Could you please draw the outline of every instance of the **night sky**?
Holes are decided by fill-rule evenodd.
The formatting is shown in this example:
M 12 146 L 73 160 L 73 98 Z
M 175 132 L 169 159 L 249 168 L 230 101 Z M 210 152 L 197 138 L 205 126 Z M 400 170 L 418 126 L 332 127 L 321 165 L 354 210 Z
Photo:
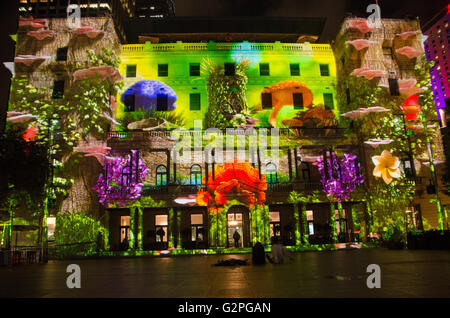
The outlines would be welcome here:
M 327 21 L 322 38 L 322 42 L 326 42 L 334 39 L 343 18 L 346 13 L 351 13 L 358 16 L 369 16 L 365 13 L 367 5 L 375 3 L 375 0 L 175 0 L 176 12 L 176 16 L 261 16 L 284 17 L 326 17 Z M 378 0 L 381 7 L 381 16 L 387 18 L 403 18 L 407 16 L 418 16 L 423 24 L 433 17 L 434 15 L 447 6 L 450 0 Z

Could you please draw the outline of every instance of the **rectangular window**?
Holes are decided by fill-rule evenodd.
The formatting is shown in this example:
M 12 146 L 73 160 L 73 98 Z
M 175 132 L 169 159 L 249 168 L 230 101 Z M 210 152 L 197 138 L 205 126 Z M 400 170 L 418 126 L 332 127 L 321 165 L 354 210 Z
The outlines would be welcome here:
M 406 177 L 410 179 L 414 177 L 413 171 L 412 168 L 411 161 L 407 158 L 403 158 L 405 159 L 401 159 L 401 160 L 403 171 Z
M 190 110 L 193 111 L 197 111 L 201 110 L 201 94 L 199 93 L 191 93 L 190 96 Z
M 336 209 L 335 211 L 335 215 L 336 225 L 337 234 L 340 234 L 340 222 L 344 223 L 343 224 L 344 232 L 344 235 L 347 231 L 346 213 L 344 208 L 342 211 L 342 219 L 339 218 L 339 210 Z
M 57 80 L 59 81 L 54 81 L 54 85 L 52 94 L 52 98 L 55 99 L 59 99 L 63 98 L 64 93 L 64 89 L 65 81 L 63 80 Z
M 300 76 L 300 64 L 290 64 L 290 70 L 291 76 Z
M 50 241 L 54 241 L 55 239 L 54 232 L 55 234 L 56 218 L 54 217 L 48 217 L 47 220 L 48 236 L 48 240 Z
M 199 241 L 203 241 L 204 237 L 203 214 L 191 214 L 191 240 L 194 242 Z
M 130 216 L 121 216 L 120 223 L 121 235 L 120 242 L 127 242 L 127 245 L 129 240 L 130 221 Z
M 155 218 L 155 224 L 156 242 L 167 242 L 168 233 L 168 216 L 166 215 L 156 215 Z
M 293 103 L 294 109 L 302 109 L 304 107 L 303 100 L 303 94 L 301 93 L 293 93 Z
M 262 93 L 261 96 L 262 103 L 262 107 L 263 109 L 267 109 L 272 108 L 272 94 L 270 93 Z
M 62 48 L 58 48 L 57 51 L 56 57 L 56 61 L 67 61 L 68 49 L 68 47 L 64 47 Z
M 135 95 L 125 95 L 124 100 L 125 108 L 125 112 L 131 112 L 135 110 Z
M 270 76 L 270 68 L 269 63 L 261 63 L 259 64 L 260 70 L 260 76 Z
M 126 77 L 128 78 L 132 78 L 136 77 L 136 75 L 137 65 L 126 65 Z
M 190 63 L 190 76 L 200 76 L 200 63 Z
M 334 109 L 334 103 L 333 94 L 329 93 L 324 93 L 323 95 L 324 101 L 324 105 L 326 109 L 330 109 L 330 110 Z
M 225 63 L 224 66 L 224 72 L 225 76 L 235 76 L 235 71 L 236 67 L 235 63 Z
M 321 76 L 330 76 L 329 65 L 327 64 L 320 64 L 320 72 Z
M 168 77 L 168 64 L 158 64 L 158 76 L 161 77 Z

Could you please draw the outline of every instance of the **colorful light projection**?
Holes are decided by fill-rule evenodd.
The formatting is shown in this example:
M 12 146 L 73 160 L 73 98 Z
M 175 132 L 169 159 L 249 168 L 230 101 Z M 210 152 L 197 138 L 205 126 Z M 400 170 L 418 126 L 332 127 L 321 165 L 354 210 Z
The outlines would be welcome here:
M 148 170 L 142 159 L 139 158 L 139 152 L 136 150 L 131 150 L 131 154 L 128 158 L 118 157 L 111 158 L 105 157 L 105 162 L 104 173 L 100 174 L 96 184 L 93 188 L 97 193 L 99 198 L 99 202 L 108 208 L 110 204 L 116 204 L 120 206 L 127 205 L 134 200 L 140 197 L 142 193 L 143 182 L 148 171 Z
M 405 56 L 410 59 L 416 58 L 422 54 L 420 51 L 410 46 L 406 46 L 396 50 L 396 52 Z
M 113 82 L 122 80 L 122 76 L 120 74 L 118 70 L 111 66 L 96 66 L 98 67 L 93 67 L 86 69 L 79 70 L 75 71 L 73 75 L 75 81 L 83 80 L 88 79 L 98 79 L 103 80 L 107 79 Z
M 37 31 L 29 31 L 27 34 L 27 35 L 32 37 L 40 41 L 41 41 L 47 38 L 53 39 L 55 36 L 55 32 L 51 30 L 41 30 Z
M 213 177 L 213 171 L 209 171 L 207 184 L 204 177 L 203 183 L 206 183 L 206 190 L 202 189 L 198 191 L 196 201 L 198 205 L 212 207 L 224 207 L 229 201 L 236 200 L 244 204 L 250 208 L 254 208 L 256 204 L 263 206 L 265 199 L 265 191 L 267 188 L 267 184 L 265 176 L 262 173 L 260 178 L 258 169 L 252 167 L 249 162 L 227 162 L 222 166 L 216 165 L 214 172 L 214 180 Z
M 37 118 L 37 116 L 29 114 L 24 114 L 20 112 L 10 111 L 12 112 L 7 112 L 7 121 L 11 123 L 22 123 L 30 121 L 36 118 Z
M 395 35 L 398 36 L 403 40 L 406 40 L 410 37 L 414 36 L 418 34 L 421 34 L 421 32 L 417 30 L 415 31 L 408 31 L 398 34 Z
M 413 121 L 418 120 L 418 115 L 421 111 L 421 108 L 418 102 L 419 97 L 416 95 L 412 95 L 405 100 L 404 104 L 401 108 L 403 111 L 405 115 L 406 120 L 409 121 Z
M 364 36 L 367 33 L 374 31 L 376 28 L 375 26 L 370 26 L 367 19 L 351 19 L 353 20 L 349 20 L 348 28 L 351 29 L 355 29 L 359 30 Z
M 158 97 L 163 96 L 167 99 L 167 110 L 170 111 L 176 109 L 177 94 L 175 92 L 170 86 L 164 83 L 157 80 L 144 80 L 136 83 L 127 89 L 122 95 L 121 101 L 126 105 L 126 99 L 134 97 L 134 101 L 135 109 L 150 110 L 157 110 L 157 103 Z
M 99 36 L 100 35 L 104 35 L 104 31 L 100 30 L 96 30 L 92 27 L 88 26 L 85 26 L 77 29 L 75 29 L 75 33 L 81 35 L 85 35 L 91 39 L 93 39 Z
M 329 196 L 335 197 L 338 202 L 342 202 L 343 200 L 350 199 L 350 195 L 356 188 L 356 187 L 364 182 L 364 177 L 362 174 L 360 164 L 357 160 L 357 156 L 344 153 L 344 154 L 339 163 L 339 161 L 334 151 L 326 151 L 323 156 L 318 158 L 317 163 L 318 169 L 322 177 L 323 191 Z
M 36 62 L 42 63 L 44 61 L 51 58 L 51 56 L 43 56 L 25 55 L 19 55 L 15 57 L 14 62 L 17 63 L 21 63 L 27 65 L 25 66 L 30 66 L 32 65 Z
M 105 165 L 105 158 L 106 154 L 108 154 L 111 149 L 110 147 L 98 146 L 94 146 L 88 145 L 86 146 L 82 146 L 74 147 L 74 151 L 82 153 L 85 153 L 85 157 L 93 156 L 97 158 L 98 162 L 103 166 Z
M 350 41 L 346 41 L 345 43 L 353 46 L 356 50 L 360 51 L 364 49 L 365 48 L 367 48 L 373 44 L 375 44 L 378 42 L 368 40 L 366 39 L 355 39 L 357 40 Z
M 19 19 L 19 27 L 28 26 L 29 26 L 36 29 L 45 28 L 49 27 L 48 26 L 48 19 L 35 19 L 32 17 L 24 17 L 20 16 Z
M 291 80 L 293 81 L 286 81 L 274 84 L 264 89 L 262 93 L 272 93 L 272 98 L 273 108 L 270 114 L 269 118 L 269 122 L 273 127 L 277 127 L 277 117 L 283 107 L 289 105 L 294 105 L 293 96 L 294 93 L 301 93 L 303 97 L 303 106 L 309 109 L 312 105 L 313 99 L 313 95 L 311 90 L 304 84 L 300 82 Z
M 376 177 L 381 177 L 388 186 L 393 180 L 393 178 L 400 178 L 401 176 L 399 168 L 400 164 L 400 161 L 398 157 L 394 156 L 388 151 L 384 150 L 380 156 L 372 156 L 372 162 L 374 163 L 375 167 L 372 174 Z
M 341 115 L 341 116 L 350 118 L 354 120 L 358 120 L 363 118 L 366 115 L 370 113 L 381 112 L 390 112 L 390 110 L 380 106 L 374 106 L 366 108 L 361 108 L 342 114 Z
M 373 80 L 374 78 L 378 78 L 383 76 L 387 73 L 386 72 L 379 70 L 375 70 L 368 68 L 357 68 L 350 74 L 359 77 L 364 77 L 369 80 Z
M 387 145 L 393 142 L 393 140 L 387 140 L 375 139 L 371 139 L 369 140 L 364 142 L 364 143 L 369 145 L 375 149 L 380 145 Z
M 26 129 L 24 135 L 23 133 L 22 138 L 26 141 L 35 141 L 38 134 L 38 130 L 36 126 L 31 126 Z

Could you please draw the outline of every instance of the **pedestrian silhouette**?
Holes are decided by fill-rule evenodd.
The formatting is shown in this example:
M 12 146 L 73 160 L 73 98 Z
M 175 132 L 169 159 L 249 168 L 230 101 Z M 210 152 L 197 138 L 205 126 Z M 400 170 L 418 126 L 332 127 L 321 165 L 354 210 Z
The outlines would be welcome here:
M 261 265 L 265 264 L 265 253 L 263 245 L 259 242 L 256 242 L 252 249 L 252 261 L 254 265 Z
M 236 229 L 233 235 L 233 238 L 235 242 L 235 246 L 236 248 L 239 247 L 239 241 L 241 236 L 240 235 Z
M 283 263 L 285 256 L 289 256 L 289 252 L 281 245 L 277 237 L 276 238 L 275 236 L 271 238 L 272 247 L 271 248 L 272 257 L 271 258 L 268 254 L 267 256 L 268 260 L 272 263 L 274 264 L 278 264 Z
M 163 228 L 159 228 L 157 232 L 156 233 L 159 237 L 160 238 L 160 242 L 163 242 L 163 238 L 165 235 L 165 230 L 164 232 Z

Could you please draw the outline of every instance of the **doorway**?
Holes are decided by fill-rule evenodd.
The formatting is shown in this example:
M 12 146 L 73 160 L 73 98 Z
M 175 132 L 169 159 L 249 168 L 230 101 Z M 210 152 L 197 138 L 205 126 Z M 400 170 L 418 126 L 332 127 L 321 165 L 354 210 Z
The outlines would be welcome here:
M 228 247 L 233 247 L 240 248 L 244 247 L 244 243 L 243 220 L 243 214 L 241 213 L 229 213 L 227 216 L 227 231 L 228 243 Z

